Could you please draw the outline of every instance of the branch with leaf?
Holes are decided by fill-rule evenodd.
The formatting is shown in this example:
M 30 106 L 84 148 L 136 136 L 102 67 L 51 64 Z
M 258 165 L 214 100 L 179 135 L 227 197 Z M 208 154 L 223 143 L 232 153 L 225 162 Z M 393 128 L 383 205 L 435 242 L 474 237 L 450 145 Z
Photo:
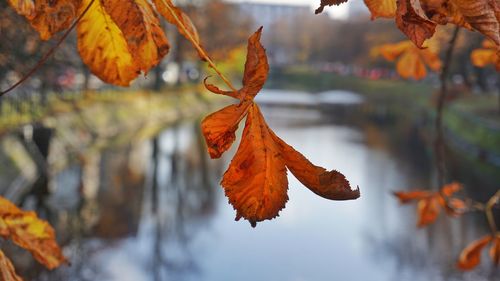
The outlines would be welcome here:
M 240 100 L 239 105 L 232 105 L 206 118 L 202 126 L 212 157 L 219 157 L 231 144 L 235 139 L 235 131 L 242 118 L 247 118 L 240 149 L 245 151 L 243 163 L 239 163 L 242 152 L 237 154 L 222 182 L 231 203 L 237 209 L 237 217 L 244 217 L 254 225 L 259 221 L 275 218 L 287 200 L 286 166 L 292 171 L 302 182 L 316 193 L 324 197 L 335 200 L 355 199 L 359 197 L 359 189 L 352 190 L 348 182 L 342 174 L 336 171 L 328 172 L 324 169 L 313 165 L 275 135 L 268 127 L 258 107 L 253 100 L 266 82 L 269 70 L 266 53 L 260 42 L 262 28 L 250 37 L 242 89 L 238 90 L 231 83 L 219 70 L 202 46 L 196 29 L 189 17 L 169 0 L 153 0 L 154 6 L 145 0 L 129 0 L 125 1 L 107 0 L 58 1 L 55 5 L 45 1 L 31 2 L 10 0 L 10 4 L 38 30 L 42 39 L 46 39 L 70 26 L 76 26 L 78 38 L 78 49 L 82 59 L 96 76 L 106 82 L 121 86 L 127 86 L 141 73 L 145 74 L 167 54 L 169 49 L 168 39 L 160 27 L 157 12 L 176 28 L 194 47 L 198 52 L 200 59 L 207 62 L 214 71 L 226 84 L 230 91 L 223 91 L 212 85 L 206 84 L 207 89 L 217 94 L 223 94 Z M 242 173 L 252 181 L 239 180 Z M 259 131 L 252 131 L 256 128 L 253 124 L 258 124 Z M 254 139 L 249 146 L 248 139 Z
M 417 201 L 417 218 L 418 216 L 417 226 L 421 228 L 429 225 L 435 222 L 439 215 L 441 207 L 445 209 L 447 215 L 458 217 L 468 212 L 482 212 L 487 219 L 491 233 L 473 242 L 462 251 L 458 259 L 457 266 L 460 269 L 466 271 L 471 270 L 480 264 L 482 249 L 489 245 L 491 246 L 489 253 L 494 266 L 500 265 L 500 233 L 496 224 L 494 214 L 494 208 L 500 207 L 500 190 L 495 194 L 485 203 L 477 202 L 469 198 L 462 199 L 452 196 L 463 188 L 459 183 L 452 183 L 442 187 L 439 192 L 432 192 L 418 189 L 408 192 L 394 192 L 394 194 L 399 200 L 401 204 L 405 204 Z

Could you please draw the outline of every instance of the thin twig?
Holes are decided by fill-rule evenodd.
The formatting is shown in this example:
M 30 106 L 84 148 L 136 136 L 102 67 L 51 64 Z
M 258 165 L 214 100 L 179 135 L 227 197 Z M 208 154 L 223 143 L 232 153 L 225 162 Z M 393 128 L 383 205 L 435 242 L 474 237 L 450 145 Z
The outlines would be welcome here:
M 177 15 L 174 9 L 163 0 L 161 1 L 168 10 L 177 23 L 177 24 L 184 32 L 188 38 L 195 48 L 203 58 L 204 59 L 206 60 L 209 65 L 217 74 L 232 91 L 237 91 L 236 89 L 228 79 L 220 72 L 215 64 L 211 59 L 206 52 L 192 35 L 181 20 Z
M 500 202 L 500 190 L 499 190 L 490 198 L 486 205 L 485 210 L 486 215 L 490 229 L 492 232 L 494 236 L 495 236 L 498 231 L 498 230 L 493 212 L 493 207 Z
M 459 33 L 461 27 L 456 26 L 454 30 L 447 50 L 445 55 L 443 67 L 440 76 L 440 84 L 441 84 L 436 111 L 435 128 L 436 132 L 435 149 L 435 157 L 438 175 L 438 183 L 439 187 L 443 186 L 445 182 L 445 174 L 446 170 L 444 158 L 445 151 L 444 150 L 444 140 L 442 123 L 443 117 L 443 113 L 448 93 L 448 88 L 447 81 L 452 60 L 454 50 Z
M 91 1 L 82 13 L 73 23 L 70 27 L 63 35 L 58 41 L 37 63 L 33 68 L 16 83 L 6 90 L 1 92 L 0 93 L 0 97 L 8 93 L 16 88 L 24 82 L 29 78 L 41 67 L 63 42 L 71 32 L 75 28 L 79 22 L 88 11 L 94 2 L 96 0 L 91 0 Z

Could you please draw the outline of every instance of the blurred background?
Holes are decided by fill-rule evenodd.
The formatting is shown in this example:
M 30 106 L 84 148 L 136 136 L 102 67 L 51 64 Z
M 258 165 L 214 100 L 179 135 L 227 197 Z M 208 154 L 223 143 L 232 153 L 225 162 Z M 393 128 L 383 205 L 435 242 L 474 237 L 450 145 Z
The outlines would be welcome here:
M 461 250 L 470 242 L 489 233 L 487 220 L 481 213 L 455 218 L 440 216 L 436 224 L 424 229 L 416 229 L 415 206 L 400 206 L 391 192 L 416 188 L 436 190 L 438 179 L 434 147 L 434 121 L 440 75 L 431 72 L 419 82 L 398 77 L 394 63 L 375 55 L 373 47 L 407 40 L 391 20 L 378 19 L 372 22 L 363 1 L 354 0 L 342 6 L 328 8 L 325 14 L 313 15 L 319 1 L 258 1 L 186 0 L 176 2 L 195 22 L 203 45 L 223 72 L 239 85 L 245 63 L 247 38 L 260 26 L 264 27 L 262 42 L 267 50 L 271 71 L 265 88 L 256 99 L 270 125 L 278 135 L 318 165 L 343 172 L 354 186 L 360 185 L 362 198 L 351 202 L 331 202 L 316 196 L 289 174 L 289 202 L 277 219 L 260 223 L 255 230 L 246 222 L 234 222 L 235 212 L 228 203 L 219 182 L 235 151 L 236 145 L 220 160 L 210 160 L 200 130 L 201 118 L 232 101 L 209 94 L 202 87 L 203 78 L 214 73 L 199 59 L 191 45 L 168 24 L 162 22 L 173 48 L 159 66 L 126 89 L 106 85 L 88 71 L 77 53 L 75 32 L 71 34 L 52 57 L 27 81 L 0 100 L 0 193 L 25 209 L 32 209 L 52 224 L 71 264 L 51 272 L 36 263 L 28 253 L 5 241 L 1 245 L 25 280 L 134 280 L 278 280 L 301 281 L 330 280 L 406 280 L 465 281 L 500 280 L 500 275 L 485 254 L 483 263 L 475 270 L 464 273 L 456 270 L 456 260 Z M 500 187 L 500 103 L 498 75 L 494 67 L 478 68 L 471 63 L 470 55 L 484 40 L 481 34 L 464 30 L 459 34 L 450 70 L 450 92 L 444 117 L 446 182 L 458 181 L 466 186 L 461 195 L 482 202 L 487 201 Z M 0 89 L 6 89 L 24 75 L 56 42 L 43 42 L 25 20 L 9 7 L 6 0 L 0 0 Z M 441 27 L 435 37 L 438 53 L 442 59 L 453 28 Z

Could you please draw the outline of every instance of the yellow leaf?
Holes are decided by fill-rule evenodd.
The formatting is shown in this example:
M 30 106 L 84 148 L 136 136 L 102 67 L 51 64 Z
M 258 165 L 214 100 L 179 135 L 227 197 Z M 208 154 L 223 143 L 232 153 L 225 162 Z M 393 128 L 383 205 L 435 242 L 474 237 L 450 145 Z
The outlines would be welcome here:
M 95 75 L 105 82 L 121 86 L 128 86 L 132 80 L 136 78 L 140 72 L 140 68 L 135 65 L 134 61 L 122 32 L 103 7 L 100 1 L 95 1 L 81 20 L 77 27 L 78 43 L 78 50 L 83 61 Z M 82 10 L 88 6 L 91 0 L 82 0 Z
M 168 53 L 169 45 L 166 37 L 160 25 L 159 20 L 156 14 L 149 3 L 145 0 L 102 0 L 103 7 L 121 31 L 127 42 L 129 50 L 136 64 L 143 72 L 147 73 L 152 67 L 156 66 L 163 57 Z
M 378 46 L 379 52 L 386 60 L 390 61 L 394 61 L 403 53 L 409 49 L 413 48 L 413 43 L 410 41 L 404 41 L 394 44 L 386 44 L 379 47 Z
M 436 72 L 437 72 L 442 68 L 442 64 L 437 54 L 429 50 L 423 50 L 419 52 L 419 54 L 424 63 L 432 70 Z
M 387 18 L 393 18 L 395 17 L 397 5 L 396 4 L 397 0 L 364 0 L 365 3 L 369 10 L 370 10 L 372 19 L 375 19 L 380 17 Z
M 391 61 L 398 60 L 396 67 L 398 74 L 404 78 L 413 78 L 417 80 L 424 78 L 427 74 L 426 65 L 433 71 L 439 71 L 442 65 L 441 61 L 436 53 L 431 48 L 421 49 L 417 47 L 410 41 L 404 41 L 394 44 L 387 44 L 377 47 L 379 52 L 386 60 Z
M 0 280 L 5 281 L 22 281 L 22 278 L 17 275 L 15 271 L 14 267 L 11 262 L 0 249 Z
M 471 53 L 471 60 L 473 65 L 477 67 L 485 67 L 491 64 L 496 66 L 500 70 L 500 64 L 498 54 L 498 50 L 495 44 L 490 40 L 484 40 L 482 44 L 483 48 L 474 49 Z
M 53 269 L 67 262 L 55 240 L 55 233 L 52 227 L 45 221 L 39 219 L 35 213 L 31 211 L 22 211 L 13 204 L 4 198 L 0 196 L 0 235 L 6 239 L 10 239 L 19 246 L 31 252 L 34 258 L 44 265 L 49 269 Z

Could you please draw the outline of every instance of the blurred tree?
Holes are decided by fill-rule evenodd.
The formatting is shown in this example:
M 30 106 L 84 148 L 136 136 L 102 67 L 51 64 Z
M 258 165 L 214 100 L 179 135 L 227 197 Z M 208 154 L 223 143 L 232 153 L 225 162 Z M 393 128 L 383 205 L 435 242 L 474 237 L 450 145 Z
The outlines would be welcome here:
M 237 5 L 224 2 L 220 0 L 207 1 L 198 9 L 193 9 L 190 14 L 194 22 L 197 27 L 204 47 L 213 58 L 215 60 L 225 59 L 230 51 L 241 46 L 252 32 L 251 28 L 253 23 L 251 19 L 241 14 Z

